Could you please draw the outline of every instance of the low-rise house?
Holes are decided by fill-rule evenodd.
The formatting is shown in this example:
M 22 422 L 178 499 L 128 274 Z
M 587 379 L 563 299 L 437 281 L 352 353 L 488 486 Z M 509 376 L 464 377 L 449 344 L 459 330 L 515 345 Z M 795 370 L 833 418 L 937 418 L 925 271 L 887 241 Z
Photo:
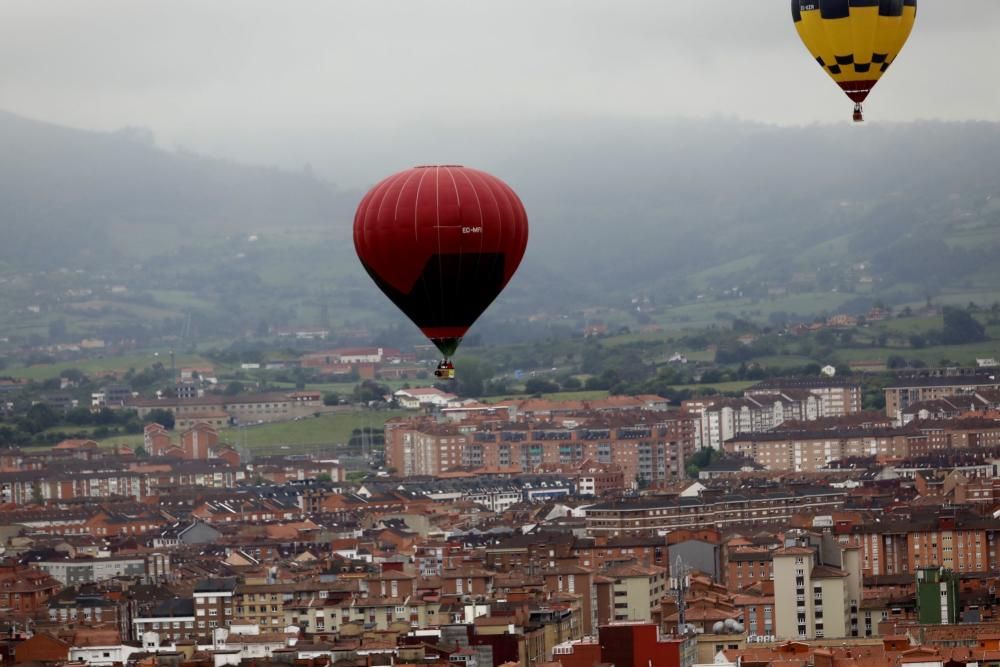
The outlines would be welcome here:
M 205 522 L 195 520 L 188 522 L 177 522 L 161 530 L 154 537 L 152 541 L 153 548 L 160 549 L 182 545 L 203 544 L 209 544 L 217 542 L 222 535 L 220 531 Z

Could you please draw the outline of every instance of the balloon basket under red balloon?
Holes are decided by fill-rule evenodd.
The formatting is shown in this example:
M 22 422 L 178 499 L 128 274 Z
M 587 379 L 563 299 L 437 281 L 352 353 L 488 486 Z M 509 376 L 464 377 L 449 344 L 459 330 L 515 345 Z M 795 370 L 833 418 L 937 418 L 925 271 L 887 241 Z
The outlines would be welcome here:
M 864 121 L 863 112 L 862 106 L 860 104 L 856 104 L 854 109 L 853 116 L 853 120 L 856 124 Z
M 442 379 L 453 379 L 455 376 L 455 371 L 453 363 L 450 360 L 446 359 L 439 363 L 434 373 L 435 376 Z

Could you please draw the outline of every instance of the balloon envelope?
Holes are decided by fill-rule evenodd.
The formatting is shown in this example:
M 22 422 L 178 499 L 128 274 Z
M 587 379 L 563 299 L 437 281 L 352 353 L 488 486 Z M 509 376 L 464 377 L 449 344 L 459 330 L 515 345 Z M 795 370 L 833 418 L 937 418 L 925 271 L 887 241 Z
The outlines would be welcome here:
M 380 288 L 447 357 L 452 355 L 468 329 L 505 287 L 521 262 L 527 243 L 528 225 L 524 207 L 512 189 L 496 177 L 469 167 L 449 166 L 414 167 L 388 177 L 371 189 L 359 203 L 354 222 L 354 241 L 361 263 Z
M 917 0 L 791 0 L 792 15 L 798 34 L 814 58 L 854 102 L 861 103 L 895 60 L 910 34 L 916 17 Z

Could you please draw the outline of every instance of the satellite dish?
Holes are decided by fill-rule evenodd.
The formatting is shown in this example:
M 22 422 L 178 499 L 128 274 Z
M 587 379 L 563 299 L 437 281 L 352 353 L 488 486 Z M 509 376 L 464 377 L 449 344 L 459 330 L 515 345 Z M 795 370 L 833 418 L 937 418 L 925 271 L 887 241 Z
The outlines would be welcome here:
M 722 634 L 724 630 L 724 624 L 722 621 L 718 621 L 712 625 L 712 630 L 713 634 Z

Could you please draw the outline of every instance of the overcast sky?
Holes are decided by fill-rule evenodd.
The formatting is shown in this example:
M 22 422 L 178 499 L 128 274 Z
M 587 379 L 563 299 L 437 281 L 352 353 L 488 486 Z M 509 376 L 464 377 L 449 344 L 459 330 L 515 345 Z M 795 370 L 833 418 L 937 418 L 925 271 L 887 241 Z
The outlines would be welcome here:
M 0 15 L 0 108 L 33 118 L 90 129 L 111 130 L 132 124 L 153 129 L 160 144 L 243 161 L 299 166 L 307 162 L 350 186 L 367 184 L 374 174 L 350 170 L 351 156 L 368 142 L 390 161 L 393 145 L 405 146 L 418 134 L 422 144 L 447 141 L 448 126 L 474 123 L 488 129 L 593 117 L 633 118 L 728 117 L 786 124 L 845 121 L 850 116 L 851 104 L 810 58 L 793 29 L 788 0 L 394 0 L 98 0 L 74 1 L 4 0 Z M 1000 0 L 921 0 L 916 28 L 899 61 L 868 100 L 869 122 L 930 118 L 1000 120 L 1000 64 L 995 47 L 1000 30 Z

